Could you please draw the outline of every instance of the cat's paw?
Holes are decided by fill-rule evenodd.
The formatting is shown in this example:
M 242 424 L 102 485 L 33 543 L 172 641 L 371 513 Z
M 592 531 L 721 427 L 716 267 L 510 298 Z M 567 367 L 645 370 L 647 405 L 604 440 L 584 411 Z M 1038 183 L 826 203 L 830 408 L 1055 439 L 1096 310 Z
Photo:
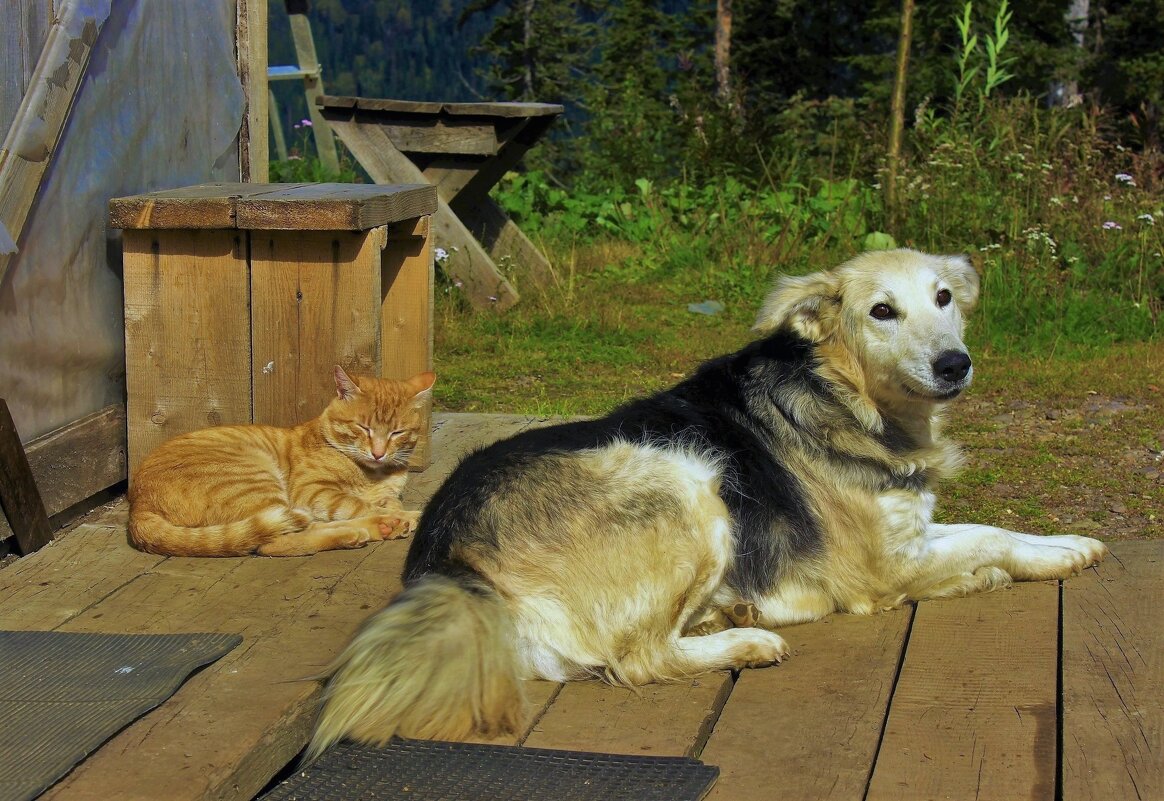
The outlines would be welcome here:
M 419 513 L 401 510 L 393 513 L 380 515 L 376 519 L 380 540 L 405 538 L 415 530 L 419 519 Z

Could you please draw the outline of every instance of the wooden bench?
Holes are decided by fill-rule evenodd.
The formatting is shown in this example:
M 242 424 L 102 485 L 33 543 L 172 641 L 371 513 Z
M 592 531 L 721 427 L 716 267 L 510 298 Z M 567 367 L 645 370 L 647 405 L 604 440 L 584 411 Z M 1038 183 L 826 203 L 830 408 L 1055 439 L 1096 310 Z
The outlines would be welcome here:
M 123 230 L 129 475 L 149 451 L 172 436 L 211 425 L 249 423 L 291 426 L 316 416 L 335 393 L 331 366 L 401 379 L 432 368 L 432 257 L 429 217 L 436 209 L 436 192 L 430 185 L 376 186 L 346 184 L 227 184 L 202 185 L 110 200 L 110 225 Z M 427 436 L 414 454 L 414 468 L 428 464 Z
M 438 244 L 450 254 L 445 269 L 460 283 L 474 307 L 503 310 L 518 301 L 518 294 L 504 273 L 513 267 L 537 284 L 547 279 L 550 268 L 546 259 L 487 193 L 505 173 L 513 168 L 564 110 L 560 105 L 532 103 L 440 103 L 330 96 L 317 99 L 323 117 L 376 183 L 430 183 L 438 189 L 439 205 L 433 219 Z

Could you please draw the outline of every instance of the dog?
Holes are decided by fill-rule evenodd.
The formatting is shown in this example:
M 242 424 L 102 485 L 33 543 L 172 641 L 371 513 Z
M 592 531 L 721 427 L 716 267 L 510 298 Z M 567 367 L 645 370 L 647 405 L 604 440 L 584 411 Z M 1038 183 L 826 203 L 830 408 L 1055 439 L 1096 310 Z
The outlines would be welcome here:
M 627 686 L 780 662 L 789 649 L 775 629 L 841 612 L 866 615 L 916 600 L 965 595 L 1006 586 L 1013 580 L 1064 579 L 1103 559 L 1106 546 L 1087 537 L 1027 535 L 984 524 L 934 524 L 935 486 L 961 466 L 959 450 L 940 436 L 943 410 L 970 385 L 974 368 L 963 341 L 964 319 L 979 299 L 979 277 L 967 258 L 897 250 L 864 253 L 833 270 L 779 280 L 757 317 L 756 340 L 736 353 L 709 361 L 678 385 L 594 419 L 524 432 L 468 455 L 427 504 L 406 561 L 403 592 L 364 624 L 329 670 L 330 678 L 306 760 L 343 738 L 382 745 L 393 736 L 455 740 L 517 732 L 522 723 L 522 678 L 569 680 L 597 677 Z

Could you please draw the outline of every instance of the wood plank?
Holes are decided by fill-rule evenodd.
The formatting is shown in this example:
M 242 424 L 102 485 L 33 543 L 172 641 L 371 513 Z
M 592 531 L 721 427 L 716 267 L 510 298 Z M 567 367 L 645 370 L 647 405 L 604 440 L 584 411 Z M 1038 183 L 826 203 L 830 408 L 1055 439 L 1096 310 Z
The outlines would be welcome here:
M 52 539 L 52 530 L 31 469 L 14 422 L 5 401 L 0 398 L 0 509 L 13 531 L 22 554 L 29 554 L 41 548 Z
M 421 178 L 412 185 L 393 186 L 329 183 L 242 184 L 225 182 L 203 184 L 112 199 L 109 204 L 110 227 L 128 229 L 235 228 L 289 230 L 365 230 L 430 214 L 436 209 L 435 191 Z
M 130 475 L 149 451 L 174 435 L 213 425 L 251 422 L 251 391 L 250 322 L 244 311 L 250 302 L 243 235 L 236 231 L 168 231 L 163 238 L 150 231 L 126 231 L 123 236 L 126 346 L 128 455 Z
M 329 109 L 357 109 L 371 111 L 384 111 L 430 115 L 441 113 L 458 116 L 511 117 L 556 116 L 564 112 L 564 107 L 557 104 L 513 102 L 483 102 L 451 103 L 343 96 L 323 95 L 318 102 L 320 106 Z
M 486 196 L 477 203 L 470 205 L 453 204 L 454 209 L 462 221 L 498 264 L 506 264 L 506 271 L 523 291 L 528 285 L 543 290 L 551 289 L 555 281 L 554 271 L 545 255 L 528 238 L 491 197 Z
M 495 126 L 489 123 L 469 123 L 432 119 L 414 121 L 406 120 L 381 126 L 395 146 L 403 153 L 475 155 L 480 156 L 492 156 L 498 152 L 499 144 Z
M 505 174 L 516 167 L 529 149 L 534 146 L 555 120 L 556 116 L 543 116 L 530 119 L 513 137 L 502 146 L 498 155 L 484 162 L 476 174 L 462 186 L 457 195 L 457 204 L 473 204 L 486 197 L 490 191 Z
M 269 179 L 269 145 L 268 130 L 269 120 L 268 97 L 269 93 L 268 72 L 268 0 L 236 0 L 236 39 L 237 67 L 246 100 L 246 108 L 239 134 L 240 179 L 245 182 L 266 183 Z
M 93 46 L 109 12 L 108 6 L 76 0 L 61 0 L 25 96 L 0 148 L 0 227 L 4 233 L 0 241 L 9 239 L 18 244 L 46 171 L 52 161 L 87 66 Z M 0 250 L 0 283 L 4 278 L 13 254 L 5 248 Z
M 432 234 L 421 237 L 398 239 L 387 238 L 387 244 L 381 255 L 380 289 L 382 296 L 380 311 L 381 375 L 389 378 L 406 379 L 421 372 L 433 370 L 433 333 L 434 271 Z M 432 404 L 430 399 L 424 414 L 424 435 L 418 442 L 409 465 L 412 470 L 425 470 L 431 459 L 431 439 L 428 434 L 432 420 Z
M 436 190 L 421 179 L 409 185 L 379 185 L 330 183 L 297 185 L 234 200 L 236 227 L 253 230 L 347 230 L 360 231 L 432 214 L 437 208 Z
M 94 520 L 83 524 L 33 554 L 24 557 L 0 571 L 0 628 L 16 630 L 52 630 L 89 608 L 161 562 L 164 557 L 138 552 L 128 547 L 126 537 L 128 504 L 123 498 Z
M 1164 594 L 1164 540 L 1110 543 L 1112 554 L 1099 566 L 1063 583 L 1062 614 L 1063 733 L 1062 800 L 1164 799 L 1164 743 L 1161 736 L 1164 723 L 1164 649 L 1159 635 Z
M 870 801 L 907 798 L 1044 799 L 1051 801 L 1055 796 L 1057 728 L 1056 697 L 1058 661 L 1056 636 L 1059 607 L 1057 582 L 1017 584 L 1012 589 L 963 598 L 919 603 L 904 662 L 892 701 L 881 747 L 866 798 Z
M 729 672 L 719 672 L 672 684 L 650 685 L 633 690 L 615 687 L 596 681 L 567 683 L 524 741 L 525 746 L 652 756 L 693 756 L 699 753 L 711 731 L 732 688 L 732 678 Z
M 63 626 L 61 630 L 151 632 L 218 631 L 240 633 L 245 640 L 236 650 L 187 681 L 173 698 L 117 735 L 42 798 L 195 799 L 251 798 L 306 744 L 322 687 L 303 678 L 321 671 L 365 616 L 384 604 L 399 589 L 398 578 L 408 542 L 391 540 L 356 551 L 330 551 L 305 559 L 169 559 Z M 125 770 L 131 758 L 134 770 Z
M 445 268 L 451 276 L 460 281 L 468 299 L 475 308 L 503 311 L 518 301 L 519 296 L 507 279 L 498 271 L 495 263 L 446 203 L 438 198 L 438 206 L 432 221 L 436 244 L 450 253 L 450 258 Z M 393 146 L 387 135 L 376 126 L 369 126 L 329 116 L 335 132 L 377 184 L 390 184 L 400 182 L 425 183 L 424 177 L 416 166 Z
M 211 182 L 202 184 L 151 192 L 111 199 L 108 203 L 110 228 L 134 229 L 235 228 L 235 199 L 306 185 L 302 184 L 249 184 L 234 182 Z
M 304 71 L 303 80 L 306 104 L 312 124 L 312 131 L 318 157 L 326 171 L 335 176 L 339 176 L 339 165 L 333 132 L 318 108 L 317 100 L 323 93 L 321 71 L 307 13 L 305 9 L 302 13 L 289 12 L 288 16 L 299 67 Z
M 869 617 L 836 615 L 819 622 L 789 627 L 778 632 L 788 641 L 793 656 L 775 668 L 742 671 L 701 758 L 707 764 L 719 766 L 721 776 L 707 799 L 746 801 L 772 798 L 775 787 L 785 801 L 814 801 L 862 799 L 871 772 L 913 612 L 912 607 Z
M 247 371 L 254 382 L 253 422 L 279 426 L 292 426 L 317 416 L 336 393 L 332 367 L 337 364 L 354 373 L 375 374 L 380 370 L 380 256 L 384 241 L 383 230 L 368 232 L 308 232 L 274 235 L 257 231 L 251 232 L 251 277 L 253 352 Z
M 48 516 L 56 515 L 127 478 L 125 405 L 118 403 L 100 410 L 26 443 L 24 449 Z M 0 540 L 12 535 L 4 520 L 0 518 Z

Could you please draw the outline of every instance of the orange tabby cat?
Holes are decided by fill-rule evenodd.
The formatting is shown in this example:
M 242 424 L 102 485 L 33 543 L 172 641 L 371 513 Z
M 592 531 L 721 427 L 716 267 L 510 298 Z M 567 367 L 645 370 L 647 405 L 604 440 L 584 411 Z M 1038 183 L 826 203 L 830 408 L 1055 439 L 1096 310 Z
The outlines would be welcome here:
M 165 442 L 141 463 L 130 490 L 129 539 L 137 548 L 157 554 L 181 556 L 237 556 L 254 552 L 269 556 L 305 556 L 322 550 L 359 547 L 370 541 L 402 537 L 414 529 L 420 513 L 404 511 L 398 499 L 407 479 L 407 463 L 419 436 L 423 409 L 435 380 L 434 373 L 424 372 L 404 382 L 364 377 L 351 378 L 337 365 L 334 370 L 337 395 L 319 417 L 291 429 L 260 425 L 219 426 L 192 432 Z

